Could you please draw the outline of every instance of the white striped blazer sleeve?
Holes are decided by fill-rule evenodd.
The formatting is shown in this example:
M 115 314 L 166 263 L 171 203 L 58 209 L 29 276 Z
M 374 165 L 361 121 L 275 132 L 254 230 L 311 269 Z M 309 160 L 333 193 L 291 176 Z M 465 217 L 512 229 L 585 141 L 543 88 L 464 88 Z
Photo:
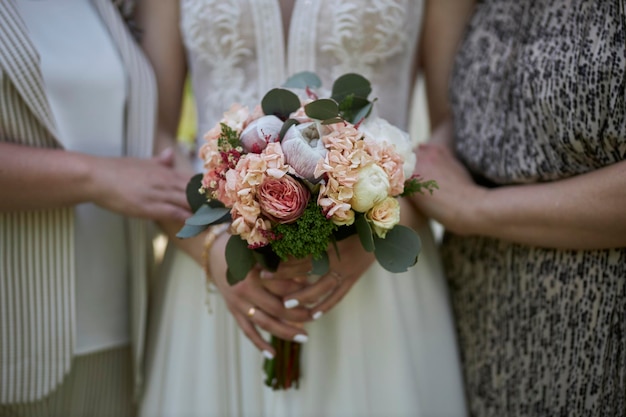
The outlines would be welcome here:
M 58 385 L 70 369 L 74 345 L 74 272 L 73 209 L 63 209 L 8 213 L 0 213 L 0 403 L 14 403 L 29 402 L 42 398 Z M 44 93 L 37 52 L 28 38 L 24 25 L 12 0 L 0 0 L 0 140 L 36 147 L 60 147 L 52 114 Z M 95 0 L 94 4 L 116 43 L 129 79 L 126 121 L 126 155 L 143 158 L 151 156 L 156 114 L 156 91 L 154 77 L 146 60 L 131 37 L 110 0 Z M 129 220 L 128 237 L 132 266 L 132 320 L 131 325 L 137 392 L 141 385 L 141 366 L 143 359 L 147 275 L 151 264 L 146 221 Z

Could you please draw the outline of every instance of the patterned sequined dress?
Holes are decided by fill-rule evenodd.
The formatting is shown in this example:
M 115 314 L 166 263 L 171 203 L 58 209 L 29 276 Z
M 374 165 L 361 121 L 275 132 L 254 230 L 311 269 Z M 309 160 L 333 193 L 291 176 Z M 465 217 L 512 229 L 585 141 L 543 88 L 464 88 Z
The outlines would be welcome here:
M 626 2 L 622 0 L 574 1 L 490 0 L 479 2 L 457 59 L 451 87 L 458 155 L 475 176 L 490 186 L 557 181 L 626 160 Z M 473 416 L 626 416 L 626 248 L 606 250 L 557 250 L 516 244 L 490 238 L 447 235 L 444 241 L 444 263 L 449 280 L 459 334 L 469 403 Z

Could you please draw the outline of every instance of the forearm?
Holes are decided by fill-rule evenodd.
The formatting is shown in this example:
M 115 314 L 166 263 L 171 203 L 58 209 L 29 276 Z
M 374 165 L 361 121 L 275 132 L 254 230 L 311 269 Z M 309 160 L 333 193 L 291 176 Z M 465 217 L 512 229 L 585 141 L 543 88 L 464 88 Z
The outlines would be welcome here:
M 434 128 L 450 113 L 448 101 L 449 80 L 452 73 L 455 55 L 475 5 L 475 0 L 429 0 L 425 2 L 424 21 L 420 48 L 421 58 L 421 68 L 424 75 L 430 123 Z
M 185 223 L 174 221 L 159 221 L 157 224 L 170 241 L 194 259 L 199 264 L 201 264 L 204 233 L 196 237 L 192 238 L 181 239 L 175 236 Z M 155 142 L 155 152 L 160 152 L 167 148 L 174 148 L 174 166 L 176 170 L 183 173 L 190 178 L 195 174 L 188 156 L 183 153 L 172 135 L 162 130 L 157 134 Z
M 176 247 L 184 252 L 197 262 L 198 265 L 202 265 L 202 259 L 204 248 L 204 239 L 207 233 L 202 233 L 196 237 L 183 239 L 177 238 L 176 235 L 183 225 L 183 223 L 168 221 L 166 222 L 162 221 L 157 223 L 170 242 L 174 244 Z
M 0 211 L 7 211 L 41 209 L 70 206 L 91 200 L 93 191 L 92 183 L 93 167 L 96 163 L 98 158 L 88 155 L 56 149 L 37 148 L 7 143 L 0 143 L 0 192 L 2 196 L 0 200 Z
M 502 187 L 486 190 L 481 198 L 477 199 L 477 207 L 468 229 L 469 234 L 480 234 L 531 245 L 568 249 L 598 249 L 618 247 L 626 247 L 626 160 L 607 167 L 574 177 L 554 182 Z
M 487 236 L 524 244 L 565 249 L 599 249 L 626 246 L 626 161 L 621 162 L 577 176 L 551 182 L 483 188 L 474 183 L 467 171 L 454 156 L 454 141 L 452 125 L 449 120 L 434 131 L 430 142 L 418 149 L 417 173 L 438 182 L 440 188 L 431 195 L 417 195 L 411 198 L 425 214 L 441 223 L 446 229 L 458 234 Z

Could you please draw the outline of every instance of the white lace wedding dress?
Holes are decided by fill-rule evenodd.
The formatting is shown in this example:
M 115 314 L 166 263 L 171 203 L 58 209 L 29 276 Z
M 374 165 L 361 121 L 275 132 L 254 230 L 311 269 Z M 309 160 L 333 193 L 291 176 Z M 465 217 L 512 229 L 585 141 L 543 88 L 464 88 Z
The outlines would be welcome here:
M 275 392 L 263 385 L 262 356 L 238 328 L 218 293 L 210 295 L 211 315 L 207 311 L 203 273 L 189 257 L 171 248 L 167 252 L 153 300 L 157 307 L 152 319 L 147 385 L 141 412 L 143 417 L 238 416 L 296 417 L 301 416 L 377 416 L 448 417 L 465 416 L 465 405 L 452 318 L 438 254 L 430 229 L 423 227 L 418 230 L 424 246 L 418 264 L 405 274 L 391 274 L 374 264 L 332 311 L 307 326 L 310 341 L 303 347 L 301 389 Z M 422 18 L 421 0 L 296 0 L 289 26 L 289 35 L 286 50 L 280 0 L 181 0 L 181 27 L 188 55 L 199 118 L 199 137 L 213 125 L 233 102 L 255 105 L 266 91 L 281 84 L 290 74 L 309 69 L 317 73 L 329 90 L 335 77 L 348 72 L 359 72 L 371 80 L 379 114 L 398 126 L 406 127 L 411 96 L 411 75 Z

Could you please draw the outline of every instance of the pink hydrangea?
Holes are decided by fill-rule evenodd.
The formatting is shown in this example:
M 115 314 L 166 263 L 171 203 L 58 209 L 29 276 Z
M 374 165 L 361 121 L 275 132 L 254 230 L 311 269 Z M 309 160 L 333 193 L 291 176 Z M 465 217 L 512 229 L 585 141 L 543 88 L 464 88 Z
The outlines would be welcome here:
M 375 140 L 366 137 L 364 141 L 368 151 L 372 156 L 378 165 L 385 170 L 389 178 L 391 196 L 396 196 L 402 193 L 404 189 L 405 176 L 403 168 L 404 161 L 401 155 L 397 152 L 392 144 L 385 142 L 378 142 Z

